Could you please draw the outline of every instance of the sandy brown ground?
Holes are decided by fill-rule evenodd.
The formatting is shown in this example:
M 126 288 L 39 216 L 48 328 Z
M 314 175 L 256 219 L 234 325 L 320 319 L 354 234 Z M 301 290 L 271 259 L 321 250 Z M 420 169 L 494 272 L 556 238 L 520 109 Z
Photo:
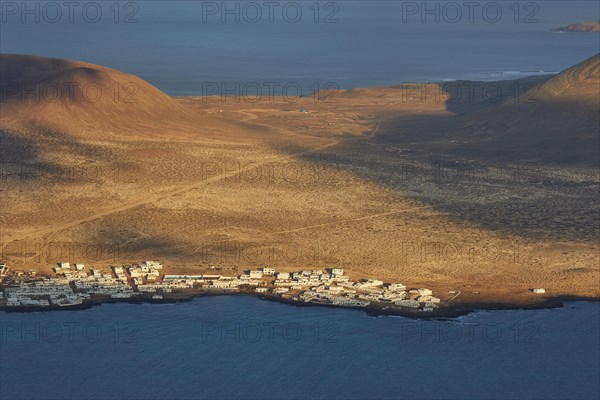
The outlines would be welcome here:
M 518 159 L 504 163 L 472 160 L 470 172 L 446 166 L 465 161 L 451 154 L 441 163 L 420 146 L 409 144 L 432 132 L 418 129 L 421 119 L 451 118 L 467 110 L 488 107 L 478 102 L 458 102 L 449 108 L 447 94 L 423 100 L 397 88 L 343 91 L 323 102 L 311 97 L 295 99 L 272 98 L 254 102 L 233 99 L 192 97 L 176 99 L 179 105 L 203 121 L 202 129 L 154 127 L 152 135 L 122 135 L 111 125 L 96 135 L 46 130 L 5 118 L 3 143 L 22 150 L 28 165 L 12 160 L 3 163 L 0 223 L 3 260 L 16 269 L 34 269 L 47 273 L 57 261 L 83 262 L 96 267 L 153 259 L 163 260 L 167 273 L 200 273 L 207 270 L 235 274 L 245 269 L 269 266 L 282 270 L 335 267 L 345 268 L 353 278 L 378 278 L 417 287 L 428 287 L 445 300 L 451 297 L 449 290 L 462 292 L 453 302 L 526 304 L 557 296 L 600 297 L 597 191 L 599 186 L 597 171 L 588 166 L 539 164 L 517 179 Z M 403 141 L 388 140 L 390 120 L 397 127 L 400 117 Z M 547 296 L 533 295 L 528 289 L 546 287 Z M 424 90 L 439 93 L 432 84 Z

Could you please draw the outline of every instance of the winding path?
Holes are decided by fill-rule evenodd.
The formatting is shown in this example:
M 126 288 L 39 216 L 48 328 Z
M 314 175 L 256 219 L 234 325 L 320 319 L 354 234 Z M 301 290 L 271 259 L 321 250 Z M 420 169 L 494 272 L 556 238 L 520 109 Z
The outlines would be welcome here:
M 62 232 L 81 224 L 99 219 L 114 214 L 131 210 L 200 188 L 209 184 L 233 177 L 245 172 L 255 169 L 265 164 L 275 161 L 282 161 L 319 151 L 335 145 L 340 142 L 336 139 L 329 139 L 327 143 L 310 149 L 286 155 L 276 155 L 266 158 L 259 162 L 251 164 L 231 172 L 220 174 L 166 193 L 162 193 L 158 191 L 149 196 L 146 196 L 141 200 L 129 203 L 122 206 L 101 211 L 88 216 L 53 226 L 24 233 L 17 237 L 13 237 L 0 247 L 0 254 L 3 254 L 6 247 L 15 242 L 21 240 L 39 238 L 48 236 L 55 237 Z M 308 137 L 277 127 L 271 127 L 290 135 Z M 40 247 L 39 251 L 31 256 L 31 259 L 44 250 L 49 240 L 44 240 L 44 245 Z

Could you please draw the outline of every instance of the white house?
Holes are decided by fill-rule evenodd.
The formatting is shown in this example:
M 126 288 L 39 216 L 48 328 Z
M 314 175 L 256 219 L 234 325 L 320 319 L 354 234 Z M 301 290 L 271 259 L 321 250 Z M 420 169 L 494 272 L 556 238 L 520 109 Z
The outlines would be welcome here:
M 133 277 L 142 277 L 144 274 L 142 270 L 135 268 L 129 268 L 129 272 L 132 278 Z
M 253 270 L 249 271 L 249 277 L 252 279 L 261 279 L 263 276 L 263 272 L 259 270 Z
M 102 277 L 103 275 L 102 271 L 98 270 L 92 268 L 91 270 L 90 268 L 90 270 L 92 274 L 92 276 L 97 277 Z
M 406 290 L 406 286 L 400 283 L 393 283 L 389 285 L 388 288 L 390 291 L 401 292 Z
M 339 283 L 345 282 L 349 282 L 349 276 L 343 275 L 337 275 L 332 278 L 332 281 L 337 282 L 341 282 Z
M 418 308 L 420 305 L 419 301 L 407 299 L 405 300 L 401 300 L 394 303 L 395 304 L 399 306 L 413 308 Z
M 427 296 L 421 296 L 416 299 L 420 302 L 427 303 L 425 302 L 432 303 L 440 303 L 440 299 L 436 297 L 429 295 L 425 295 Z
M 324 290 L 325 290 L 331 293 L 335 293 L 338 294 L 344 291 L 344 289 L 343 287 L 335 286 L 325 286 Z
M 0 266 L 0 276 L 1 276 L 5 275 L 8 271 L 8 269 L 9 269 L 7 265 L 3 263 L 1 263 Z
M 290 279 L 290 273 L 288 272 L 279 272 L 277 275 L 277 279 L 283 280 L 287 280 Z
M 162 269 L 162 265 L 160 262 L 154 261 L 143 261 L 141 264 L 142 267 L 145 267 L 153 269 Z

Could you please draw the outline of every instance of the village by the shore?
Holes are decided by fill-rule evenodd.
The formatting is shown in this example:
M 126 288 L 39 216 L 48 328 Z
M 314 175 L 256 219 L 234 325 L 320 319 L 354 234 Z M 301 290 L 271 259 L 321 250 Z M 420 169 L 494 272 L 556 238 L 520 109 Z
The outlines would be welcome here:
M 429 313 L 436 311 L 440 305 L 441 299 L 434 296 L 432 290 L 425 288 L 408 288 L 402 283 L 390 283 L 375 279 L 351 280 L 342 268 L 309 269 L 293 272 L 278 271 L 269 267 L 247 270 L 237 275 L 206 274 L 196 275 L 175 275 L 163 274 L 163 263 L 156 261 L 144 261 L 138 264 L 110 266 L 110 270 L 88 268 L 82 263 L 59 262 L 53 269 L 54 276 L 42 276 L 33 271 L 12 270 L 5 264 L 0 264 L 0 308 L 7 310 L 46 310 L 74 307 L 106 301 L 168 301 L 204 294 L 221 294 L 234 293 L 255 294 L 262 297 L 289 302 L 327 305 L 354 308 L 385 309 L 392 312 Z

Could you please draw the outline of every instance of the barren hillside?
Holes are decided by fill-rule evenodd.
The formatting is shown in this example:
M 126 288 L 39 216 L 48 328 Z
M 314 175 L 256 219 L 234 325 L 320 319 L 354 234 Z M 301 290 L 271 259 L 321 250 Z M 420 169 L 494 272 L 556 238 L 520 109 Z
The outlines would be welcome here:
M 487 127 L 491 120 L 475 121 L 475 116 L 490 112 L 492 105 L 462 100 L 449 104 L 452 96 L 435 85 L 425 85 L 426 100 L 395 87 L 346 91 L 327 101 L 315 101 L 314 96 L 291 100 L 277 98 L 248 103 L 193 97 L 172 99 L 149 84 L 127 74 L 84 63 L 19 56 L 2 56 L 2 82 L 22 82 L 29 87 L 37 82 L 97 84 L 105 90 L 133 81 L 138 89 L 139 103 L 116 103 L 109 97 L 91 103 L 84 98 L 36 101 L 6 86 L 0 122 L 2 169 L 0 228 L 1 258 L 12 266 L 48 272 L 53 263 L 68 259 L 98 266 L 150 259 L 163 260 L 171 272 L 197 272 L 213 266 L 243 269 L 268 265 L 289 270 L 337 265 L 347 269 L 353 277 L 376 277 L 435 288 L 442 295 L 450 289 L 466 290 L 463 301 L 536 301 L 527 288 L 545 286 L 552 295 L 574 294 L 598 297 L 598 247 L 592 231 L 597 220 L 590 194 L 597 192 L 598 180 L 590 170 L 558 168 L 515 183 L 511 166 L 478 164 L 475 176 L 462 176 L 431 158 L 451 155 L 462 139 L 456 126 L 449 137 L 443 127 L 459 118 Z M 392 116 L 403 122 L 396 130 L 389 130 Z M 473 141 L 485 149 L 486 141 Z M 487 293 L 479 298 L 473 292 Z

